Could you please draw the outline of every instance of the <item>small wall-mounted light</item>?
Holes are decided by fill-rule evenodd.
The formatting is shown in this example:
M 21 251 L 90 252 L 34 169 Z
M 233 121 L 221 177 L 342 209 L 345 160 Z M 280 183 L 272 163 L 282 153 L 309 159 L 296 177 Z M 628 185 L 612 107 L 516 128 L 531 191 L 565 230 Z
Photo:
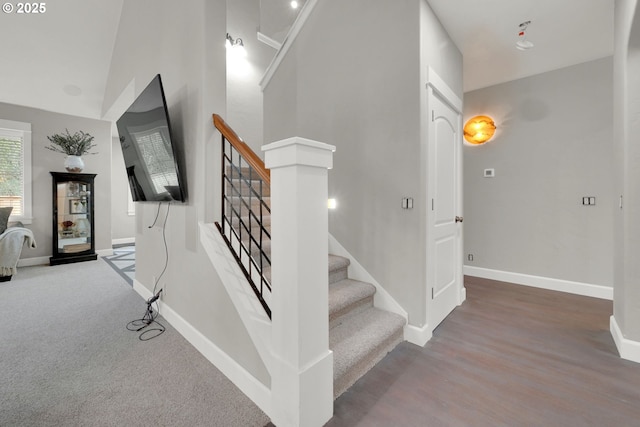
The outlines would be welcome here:
M 240 38 L 235 39 L 227 32 L 226 37 L 225 45 L 227 49 L 234 49 L 230 52 L 236 53 L 243 57 L 247 57 L 247 53 L 242 39 Z
M 331 198 L 333 199 L 328 199 L 328 204 L 327 202 L 328 209 L 336 209 L 337 205 L 336 199 Z
M 486 116 L 475 116 L 467 121 L 464 127 L 464 136 L 465 140 L 472 144 L 482 144 L 490 140 L 494 135 L 496 128 L 494 120 L 490 117 Z

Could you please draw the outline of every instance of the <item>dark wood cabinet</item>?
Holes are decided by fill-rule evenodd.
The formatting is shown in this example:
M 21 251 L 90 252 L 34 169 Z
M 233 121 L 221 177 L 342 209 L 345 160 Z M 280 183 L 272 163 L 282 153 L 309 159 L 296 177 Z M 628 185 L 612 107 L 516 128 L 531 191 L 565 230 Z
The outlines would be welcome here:
M 96 174 L 50 172 L 52 176 L 53 189 L 52 226 L 52 255 L 50 259 L 50 265 L 64 264 L 92 260 L 97 260 L 97 255 L 95 251 L 94 195 L 94 181 Z

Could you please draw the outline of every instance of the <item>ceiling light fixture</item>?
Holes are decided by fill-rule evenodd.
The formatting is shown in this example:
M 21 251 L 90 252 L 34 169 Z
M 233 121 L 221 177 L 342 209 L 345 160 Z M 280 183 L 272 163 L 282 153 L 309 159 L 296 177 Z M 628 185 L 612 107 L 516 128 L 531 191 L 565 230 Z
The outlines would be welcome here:
M 299 7 L 299 3 L 296 1 L 294 0 L 290 2 L 290 4 L 291 8 L 296 9 Z
M 516 43 L 516 48 L 523 51 L 528 50 L 534 47 L 533 43 L 527 40 L 526 31 L 528 27 L 531 23 L 531 21 L 525 21 L 519 25 L 518 40 Z

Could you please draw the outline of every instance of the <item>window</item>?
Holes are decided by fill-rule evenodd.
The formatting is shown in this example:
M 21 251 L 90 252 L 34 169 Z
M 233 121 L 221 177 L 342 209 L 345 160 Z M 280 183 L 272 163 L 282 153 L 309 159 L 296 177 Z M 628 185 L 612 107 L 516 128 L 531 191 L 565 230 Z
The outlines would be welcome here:
M 9 221 L 20 221 L 26 224 L 30 224 L 32 220 L 31 191 L 31 125 L 27 123 L 4 120 L 0 119 L 0 207 L 14 207 Z

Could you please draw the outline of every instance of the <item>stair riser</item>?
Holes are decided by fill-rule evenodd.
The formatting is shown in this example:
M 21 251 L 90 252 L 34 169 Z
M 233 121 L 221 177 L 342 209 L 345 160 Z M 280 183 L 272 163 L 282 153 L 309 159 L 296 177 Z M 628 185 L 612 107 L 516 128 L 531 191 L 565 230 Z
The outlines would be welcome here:
M 329 273 L 329 284 L 337 283 L 339 281 L 346 279 L 348 276 L 348 272 L 347 267 L 345 267 Z
M 340 377 L 334 379 L 334 399 L 336 399 L 349 388 L 359 379 L 382 359 L 399 344 L 403 341 L 403 330 L 401 329 L 385 340 L 372 352 L 365 358 L 359 361 Z

